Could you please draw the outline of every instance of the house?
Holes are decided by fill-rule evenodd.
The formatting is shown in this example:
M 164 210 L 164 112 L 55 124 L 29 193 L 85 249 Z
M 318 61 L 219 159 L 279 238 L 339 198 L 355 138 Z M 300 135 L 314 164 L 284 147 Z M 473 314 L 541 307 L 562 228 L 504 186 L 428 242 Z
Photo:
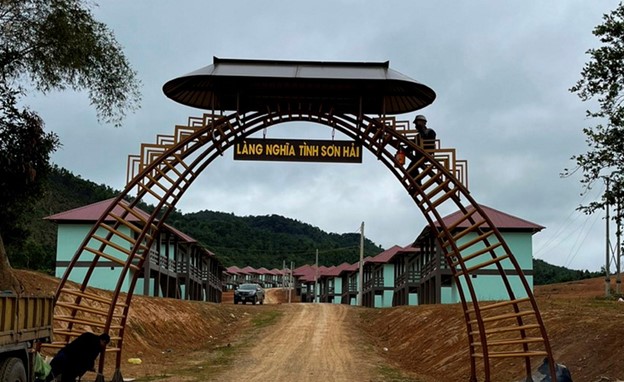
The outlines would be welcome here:
M 394 246 L 382 252 L 366 261 L 363 268 L 363 280 L 362 305 L 369 307 L 391 307 L 393 304 L 393 299 L 395 287 L 395 264 L 391 261 L 399 252 L 409 250 L 395 244 Z
M 417 267 L 417 261 L 419 258 L 419 249 L 409 246 L 395 254 L 390 261 L 393 265 L 394 271 L 394 291 L 393 295 L 392 306 L 409 305 L 417 305 L 420 282 L 420 268 Z
M 306 264 L 294 269 L 292 274 L 294 281 L 295 294 L 300 297 L 301 302 L 313 302 L 315 297 L 315 292 L 317 277 L 317 270 L 316 266 Z
M 223 267 L 214 254 L 199 245 L 196 240 L 167 224 L 163 224 L 149 251 L 149 259 L 145 261 L 139 272 L 134 292 L 145 295 L 220 302 L 221 298 Z M 65 274 L 76 252 L 104 211 L 113 203 L 114 199 L 110 199 L 52 215 L 45 218 L 57 224 L 57 246 L 55 275 L 60 278 Z M 102 289 L 115 290 L 123 268 L 114 262 L 101 258 L 91 275 L 90 285 Z M 93 262 L 85 261 L 89 256 L 83 253 L 79 261 L 74 265 L 68 279 L 80 283 Z M 109 247 L 109 256 L 121 257 L 120 252 L 132 250 L 128 241 L 120 240 Z M 128 269 L 131 275 L 123 279 L 122 292 L 129 292 L 134 276 L 134 269 Z M 130 213 L 126 219 L 139 227 L 143 221 Z M 121 234 L 131 237 L 135 234 L 125 226 L 120 226 Z M 134 211 L 147 220 L 150 215 L 135 206 Z M 121 207 L 116 206 L 112 213 L 122 215 Z M 106 237 L 108 232 L 103 230 L 97 236 Z M 111 219 L 108 223 L 112 226 L 115 220 Z
M 243 282 L 243 277 L 241 273 L 241 269 L 236 266 L 227 267 L 224 273 L 224 282 L 226 290 L 234 290 L 239 285 Z
M 341 293 L 341 303 L 349 305 L 357 305 L 358 286 L 359 284 L 358 278 L 359 272 L 359 262 L 355 263 L 343 268 L 339 273 L 339 277 L 341 281 L 342 288 Z
M 337 266 L 333 266 L 326 269 L 319 278 L 319 282 L 321 286 L 321 292 L 320 301 L 325 302 L 338 304 L 342 303 L 343 284 L 343 280 L 341 276 L 342 272 L 351 266 L 351 265 L 345 262 Z
M 436 232 L 427 226 L 412 245 L 413 249 L 402 254 L 403 257 L 394 259 L 396 276 L 395 291 L 403 291 L 394 298 L 394 305 L 407 304 L 456 303 L 461 301 L 459 289 L 441 249 L 435 238 Z M 516 260 L 530 287 L 533 288 L 532 243 L 532 236 L 545 227 L 486 206 L 480 205 L 481 210 L 487 215 L 499 232 Z M 509 298 L 503 279 L 495 263 L 470 272 L 471 282 L 474 288 L 476 298 L 480 301 L 497 300 L 505 300 Z M 443 224 L 447 227 L 452 227 L 452 233 L 460 237 L 456 242 L 457 248 L 468 247 L 473 254 L 486 247 L 479 240 L 479 232 L 467 231 L 470 223 L 460 218 L 465 214 L 458 211 L 442 218 Z M 526 297 L 526 292 L 518 273 L 509 258 L 498 262 L 507 278 L 516 298 Z M 484 218 L 476 211 L 473 218 L 478 221 Z M 473 264 L 473 259 L 466 259 L 466 268 Z M 460 278 L 463 290 L 467 290 L 464 279 Z M 495 249 L 497 254 L 502 252 L 502 245 Z M 465 296 L 467 301 L 473 301 L 469 294 Z M 459 252 L 466 258 L 471 253 Z M 475 209 L 468 206 L 468 212 Z

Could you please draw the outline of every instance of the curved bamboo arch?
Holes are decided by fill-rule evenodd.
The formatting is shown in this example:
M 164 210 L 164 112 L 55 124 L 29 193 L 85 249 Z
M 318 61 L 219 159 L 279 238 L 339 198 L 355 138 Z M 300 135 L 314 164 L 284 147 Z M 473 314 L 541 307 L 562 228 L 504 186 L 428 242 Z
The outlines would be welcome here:
M 87 330 L 108 332 L 113 342 L 106 352 L 116 352 L 116 369 L 112 381 L 121 380 L 121 358 L 126 322 L 135 284 L 159 230 L 184 193 L 202 171 L 214 160 L 235 144 L 253 133 L 277 124 L 296 121 L 311 121 L 334 128 L 366 147 L 389 169 L 408 192 L 436 234 L 436 240 L 451 270 L 461 299 L 468 336 L 471 368 L 470 381 L 477 381 L 477 375 L 482 374 L 485 381 L 490 381 L 490 370 L 494 359 L 513 357 L 524 361 L 527 378 L 531 377 L 531 361 L 532 357 L 549 358 L 553 381 L 555 377 L 553 357 L 545 328 L 530 287 L 519 265 L 499 231 L 466 189 L 451 172 L 429 154 L 378 119 L 319 110 L 269 110 L 244 114 L 234 113 L 205 119 L 200 126 L 190 126 L 182 129 L 177 141 L 151 160 L 114 200 L 92 228 L 70 262 L 56 291 L 55 328 L 56 346 L 61 346 Z M 499 272 L 510 300 L 494 303 L 479 303 L 473 286 L 470 272 L 493 266 Z M 103 297 L 88 289 L 90 279 L 99 260 L 114 262 L 122 267 L 121 275 L 110 298 Z M 92 262 L 81 283 L 76 289 L 67 283 L 79 260 Z M 461 211 L 464 217 L 450 225 L 446 225 L 438 211 L 450 206 Z M 409 169 L 397 164 L 394 154 L 399 145 L 410 148 L 405 155 L 415 163 Z M 138 213 L 133 208 L 150 196 L 159 202 L 149 216 Z M 514 290 L 502 263 L 511 264 L 522 284 L 522 291 Z M 121 293 L 126 278 L 130 279 L 129 293 Z M 104 354 L 99 363 L 99 379 L 104 369 Z M 456 227 L 467 222 L 471 226 L 458 232 Z M 470 234 L 474 234 L 468 242 L 456 243 Z M 136 188 L 140 191 L 134 199 L 129 196 Z M 128 242 L 130 249 L 120 246 L 118 242 Z M 133 237 L 122 232 L 133 231 Z M 483 363 L 478 367 L 477 359 Z

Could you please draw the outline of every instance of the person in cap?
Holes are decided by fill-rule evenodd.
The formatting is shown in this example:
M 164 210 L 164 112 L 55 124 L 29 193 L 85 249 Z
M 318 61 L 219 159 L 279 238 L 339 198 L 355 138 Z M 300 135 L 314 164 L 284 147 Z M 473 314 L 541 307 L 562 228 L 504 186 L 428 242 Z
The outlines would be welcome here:
M 436 132 L 432 129 L 427 127 L 427 118 L 423 115 L 417 115 L 413 122 L 419 134 L 416 137 L 416 144 L 426 150 L 431 150 L 435 149 Z M 411 168 L 421 157 L 420 153 L 416 150 L 414 154 L 414 158 L 409 164 L 408 168 Z M 416 177 L 419 173 L 418 168 L 413 168 L 410 174 L 412 177 Z
M 427 127 L 427 118 L 423 115 L 417 115 L 414 120 L 415 126 L 418 132 L 418 144 L 426 150 L 430 150 L 435 149 L 435 145 L 436 133 L 433 129 Z
M 95 371 L 95 360 L 105 349 L 110 340 L 110 336 L 105 333 L 98 335 L 89 332 L 85 332 L 61 349 L 52 360 L 50 364 L 52 370 L 45 381 L 56 380 L 62 382 L 73 382 L 87 371 Z

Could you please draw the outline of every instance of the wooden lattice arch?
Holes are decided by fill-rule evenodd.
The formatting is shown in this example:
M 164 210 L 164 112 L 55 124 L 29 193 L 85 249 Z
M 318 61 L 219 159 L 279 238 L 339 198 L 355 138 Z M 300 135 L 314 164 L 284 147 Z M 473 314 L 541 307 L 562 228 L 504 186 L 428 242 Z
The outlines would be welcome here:
M 68 342 L 88 329 L 108 332 L 113 340 L 106 354 L 116 356 L 116 369 L 112 380 L 121 381 L 122 350 L 128 313 L 139 272 L 129 272 L 143 267 L 158 232 L 185 192 L 204 169 L 238 142 L 257 132 L 278 124 L 301 121 L 313 122 L 338 130 L 373 153 L 387 168 L 410 195 L 436 235 L 436 240 L 451 270 L 461 299 L 468 336 L 471 372 L 468 380 L 476 382 L 481 374 L 484 381 L 491 381 L 490 372 L 493 360 L 504 357 L 524 362 L 527 379 L 532 375 L 532 361 L 550 358 L 552 380 L 555 380 L 554 362 L 547 334 L 530 286 L 513 254 L 499 231 L 459 179 L 457 174 L 392 126 L 384 122 L 384 114 L 370 116 L 362 106 L 355 112 L 348 108 L 333 107 L 329 99 L 319 103 L 314 100 L 302 101 L 300 97 L 288 95 L 272 105 L 268 103 L 260 110 L 205 114 L 203 118 L 191 119 L 187 126 L 177 126 L 173 139 L 161 143 L 160 150 L 150 152 L 150 157 L 94 225 L 70 263 L 56 293 L 55 330 L 56 347 Z M 486 267 L 495 267 L 499 273 L 509 298 L 500 302 L 479 302 L 473 285 L 470 273 Z M 93 272 L 99 260 L 111 261 L 124 268 L 110 300 L 87 290 Z M 77 263 L 85 258 L 92 263 L 78 287 L 72 287 L 68 282 Z M 137 213 L 133 207 L 148 198 L 158 201 L 149 217 Z M 514 291 L 502 262 L 511 264 L 522 284 L 522 291 Z M 445 224 L 438 210 L 460 210 L 464 215 L 450 226 Z M 399 145 L 408 148 L 405 153 L 412 166 L 401 166 L 394 157 Z M 120 292 L 130 274 L 130 292 L 126 294 Z M 458 246 L 457 241 L 472 233 L 476 237 Z M 129 243 L 129 251 L 118 245 L 119 241 Z M 99 371 L 103 373 L 104 359 L 100 358 Z M 455 229 L 466 222 L 469 227 L 462 230 Z M 134 236 L 123 234 L 130 229 Z M 236 106 L 243 102 L 237 97 Z

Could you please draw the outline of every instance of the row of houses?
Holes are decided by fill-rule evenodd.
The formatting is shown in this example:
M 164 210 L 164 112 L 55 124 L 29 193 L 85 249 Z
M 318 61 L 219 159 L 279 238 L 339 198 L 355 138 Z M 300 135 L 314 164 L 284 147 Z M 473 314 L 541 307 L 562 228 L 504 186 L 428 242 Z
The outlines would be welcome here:
M 286 269 L 279 270 L 275 268 L 271 270 L 269 270 L 263 267 L 256 269 L 250 266 L 242 268 L 235 266 L 227 267 L 223 275 L 225 290 L 233 290 L 239 285 L 245 283 L 254 283 L 262 285 L 264 288 L 285 287 L 289 285 L 288 281 L 290 274 L 290 270 Z
M 444 303 L 457 303 L 461 301 L 458 285 L 452 276 L 452 272 L 435 240 L 435 231 L 427 225 L 412 244 L 404 247 L 396 245 L 376 255 L 364 259 L 362 269 L 362 305 L 370 307 L 389 307 L 393 306 Z M 352 264 L 345 263 L 331 267 L 307 265 L 302 266 L 292 271 L 296 282 L 297 293 L 301 295 L 302 301 L 316 301 L 329 303 L 356 304 L 359 290 L 360 270 L 359 262 Z M 482 205 L 482 209 L 494 223 L 510 248 L 531 288 L 533 287 L 532 236 L 545 227 Z M 509 299 L 498 270 L 493 265 L 471 272 L 470 276 L 477 299 L 481 301 Z M 511 261 L 505 260 L 500 263 L 517 298 L 527 297 L 519 275 Z M 458 212 L 444 217 L 443 221 L 446 226 L 454 226 L 457 231 L 469 228 L 462 224 L 454 225 L 462 215 Z M 462 238 L 462 242 L 470 242 L 477 234 L 469 234 Z M 476 212 L 476 219 L 481 219 Z
M 357 305 L 360 279 L 360 262 L 329 267 L 306 265 L 293 269 L 273 269 L 231 266 L 225 269 L 216 256 L 191 237 L 169 225 L 164 223 L 151 249 L 149 258 L 138 272 L 134 293 L 145 295 L 215 302 L 221 302 L 223 290 L 234 289 L 242 283 L 258 283 L 267 288 L 291 286 L 291 282 L 302 300 Z M 460 302 L 459 289 L 434 237 L 436 231 L 427 226 L 409 246 L 394 246 L 374 256 L 364 258 L 362 266 L 362 305 L 372 307 L 388 307 L 392 306 Z M 97 220 L 114 200 L 110 199 L 50 216 L 45 219 L 58 223 L 56 277 L 62 277 L 68 268 L 75 252 Z M 532 236 L 544 227 L 486 206 L 480 206 L 497 227 L 514 255 L 531 287 L 533 283 L 532 250 Z M 499 272 L 491 266 L 470 273 L 478 300 L 501 300 L 507 297 Z M 111 262 L 99 261 L 92 273 L 89 285 L 104 289 L 114 290 L 121 274 L 121 267 Z M 516 297 L 525 297 L 520 278 L 511 263 L 503 261 L 502 265 L 513 288 L 517 289 Z M 75 263 L 69 279 L 79 282 L 92 265 L 90 260 Z M 443 218 L 444 224 L 459 231 L 468 227 L 452 224 L 463 215 L 457 212 Z M 134 273 L 125 279 L 121 292 L 128 292 Z M 140 219 L 128 214 L 135 224 L 141 224 Z M 136 208 L 138 215 L 149 217 L 146 212 Z M 461 238 L 465 242 L 472 240 L 471 234 Z

